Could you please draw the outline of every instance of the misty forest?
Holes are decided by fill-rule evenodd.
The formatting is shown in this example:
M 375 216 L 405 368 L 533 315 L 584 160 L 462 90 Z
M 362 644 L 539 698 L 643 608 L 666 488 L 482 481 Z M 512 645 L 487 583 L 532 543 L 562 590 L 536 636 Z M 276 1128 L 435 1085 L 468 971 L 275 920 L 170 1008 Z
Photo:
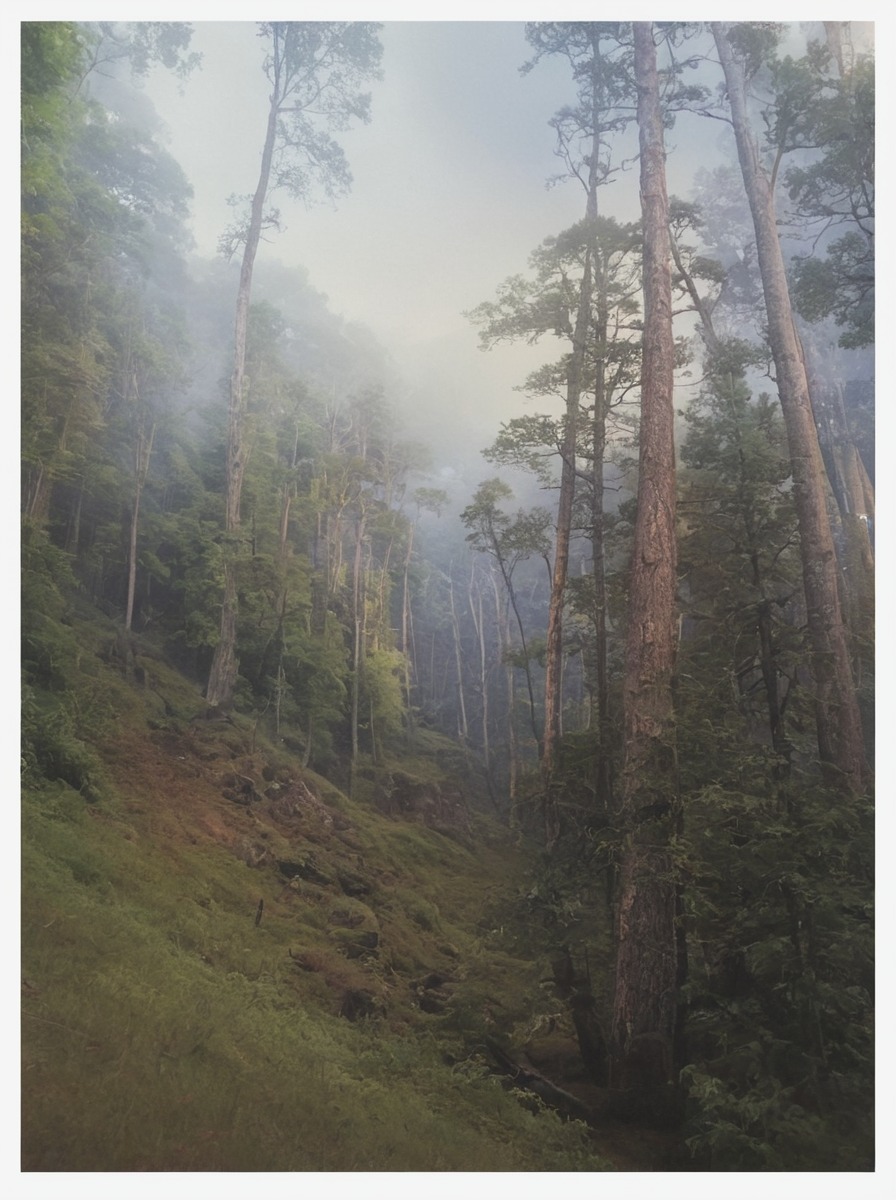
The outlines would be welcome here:
M 21 24 L 22 1158 L 23 1171 L 873 1172 L 874 56 L 869 23 L 31 22 Z

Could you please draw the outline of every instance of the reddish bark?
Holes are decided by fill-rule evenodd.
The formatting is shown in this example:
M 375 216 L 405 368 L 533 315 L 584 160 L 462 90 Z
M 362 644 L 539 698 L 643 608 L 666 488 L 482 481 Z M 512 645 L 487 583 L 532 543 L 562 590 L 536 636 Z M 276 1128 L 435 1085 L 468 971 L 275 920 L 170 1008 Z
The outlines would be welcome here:
M 659 1118 L 665 1108 L 673 1076 L 679 958 L 676 931 L 676 895 L 667 845 L 677 808 L 672 683 L 675 660 L 676 512 L 672 398 L 674 359 L 672 328 L 670 250 L 662 118 L 652 24 L 633 24 L 641 158 L 641 197 L 644 232 L 644 313 L 638 503 L 631 568 L 623 700 L 624 744 L 621 811 L 627 838 L 621 866 L 617 927 L 617 956 L 610 1053 L 610 1084 L 619 1108 L 632 1102 L 644 1118 Z

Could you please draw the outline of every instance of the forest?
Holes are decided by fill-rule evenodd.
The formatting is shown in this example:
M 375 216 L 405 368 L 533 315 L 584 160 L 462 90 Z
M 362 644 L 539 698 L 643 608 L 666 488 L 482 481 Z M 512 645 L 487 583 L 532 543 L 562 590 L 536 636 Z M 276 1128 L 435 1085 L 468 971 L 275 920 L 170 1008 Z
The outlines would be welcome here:
M 245 99 L 256 140 L 236 168 L 215 254 L 196 244 L 197 171 L 153 104 L 174 81 L 189 115 L 192 85 L 214 67 L 216 23 L 24 21 L 21 26 L 21 1161 L 22 1171 L 874 1172 L 874 46 L 868 23 L 539 22 L 483 28 L 518 57 L 503 89 L 537 81 L 554 106 L 506 139 L 543 145 L 556 174 L 516 178 L 513 194 L 479 194 L 497 252 L 520 212 L 550 202 L 573 218 L 542 229 L 458 316 L 476 357 L 509 373 L 451 400 L 450 350 L 419 349 L 423 370 L 409 387 L 400 352 L 328 294 L 326 246 L 308 267 L 284 235 L 322 203 L 337 233 L 369 177 L 364 150 L 405 24 L 324 21 L 243 23 L 244 73 L 226 86 Z M 415 213 L 463 277 L 490 271 L 441 212 Z M 238 131 L 216 131 L 222 169 Z M 477 87 L 473 57 L 450 87 Z M 405 355 L 419 314 L 408 300 Z M 438 36 L 474 34 L 449 21 Z

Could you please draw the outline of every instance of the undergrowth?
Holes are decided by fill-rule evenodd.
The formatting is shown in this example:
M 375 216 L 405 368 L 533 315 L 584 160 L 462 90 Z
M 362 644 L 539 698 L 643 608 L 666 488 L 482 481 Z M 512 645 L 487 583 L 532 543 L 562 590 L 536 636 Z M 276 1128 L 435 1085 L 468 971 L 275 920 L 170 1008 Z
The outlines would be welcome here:
M 538 984 L 532 964 L 502 948 L 488 915 L 489 897 L 519 891 L 519 857 L 375 812 L 306 772 L 303 778 L 319 801 L 292 826 L 265 803 L 238 805 L 220 794 L 227 769 L 252 776 L 260 789 L 271 774 L 298 778 L 300 769 L 245 722 L 209 728 L 193 719 L 200 706 L 189 685 L 161 662 L 151 662 L 142 688 L 124 683 L 117 663 L 104 661 L 100 635 L 90 653 L 90 639 L 71 638 L 50 675 L 36 672 L 26 699 L 22 859 L 22 1167 L 28 1171 L 606 1171 L 587 1127 L 520 1100 L 487 1068 L 484 1033 L 523 1020 Z M 420 980 L 428 971 L 447 981 L 443 998 L 427 1012 L 419 1004 Z M 310 877 L 286 878 L 278 863 L 293 859 Z M 86 695 L 105 700 L 87 712 L 77 708 Z

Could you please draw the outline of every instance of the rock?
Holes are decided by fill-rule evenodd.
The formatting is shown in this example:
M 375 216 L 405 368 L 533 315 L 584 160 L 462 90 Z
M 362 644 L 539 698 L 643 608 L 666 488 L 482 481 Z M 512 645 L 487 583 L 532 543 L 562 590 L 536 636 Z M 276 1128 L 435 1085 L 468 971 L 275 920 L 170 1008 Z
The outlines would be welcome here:
M 323 801 L 301 780 L 294 780 L 280 786 L 272 795 L 272 788 L 267 790 L 271 815 L 284 822 L 291 822 L 301 818 L 311 818 L 329 830 L 334 824 L 333 815 Z
M 368 895 L 372 890 L 371 885 L 358 876 L 346 871 L 337 873 L 337 879 L 344 894 L 350 897 L 359 898 Z
M 451 996 L 451 977 L 438 972 L 431 972 L 419 980 L 412 982 L 411 986 L 416 994 L 418 1007 L 424 1012 L 432 1014 L 439 1014 L 445 1011 Z
M 257 791 L 253 780 L 247 776 L 242 775 L 235 772 L 230 772 L 221 779 L 222 793 L 225 798 L 244 806 L 249 806 L 255 801 L 259 801 L 263 798 Z
M 373 930 L 364 930 L 341 928 L 336 928 L 330 932 L 330 936 L 343 954 L 350 959 L 356 959 L 368 956 L 376 956 L 379 944 L 379 933 Z
M 333 880 L 318 867 L 310 855 L 302 860 L 277 860 L 277 866 L 281 873 L 288 879 L 300 878 L 306 881 L 325 886 L 332 884 Z
M 382 1005 L 372 993 L 363 989 L 347 989 L 343 995 L 340 1011 L 340 1015 L 353 1022 L 363 1018 L 368 1018 L 382 1014 L 384 1010 Z
M 269 866 L 276 860 L 268 847 L 249 838 L 243 838 L 234 849 L 238 858 L 252 868 L 257 868 Z
M 465 802 L 460 792 L 453 789 L 443 789 L 438 783 L 416 780 L 400 772 L 394 772 L 386 781 L 375 789 L 374 797 L 377 807 L 388 816 L 416 819 L 430 828 L 456 838 L 460 835 L 467 836 L 471 834 L 470 816 Z

